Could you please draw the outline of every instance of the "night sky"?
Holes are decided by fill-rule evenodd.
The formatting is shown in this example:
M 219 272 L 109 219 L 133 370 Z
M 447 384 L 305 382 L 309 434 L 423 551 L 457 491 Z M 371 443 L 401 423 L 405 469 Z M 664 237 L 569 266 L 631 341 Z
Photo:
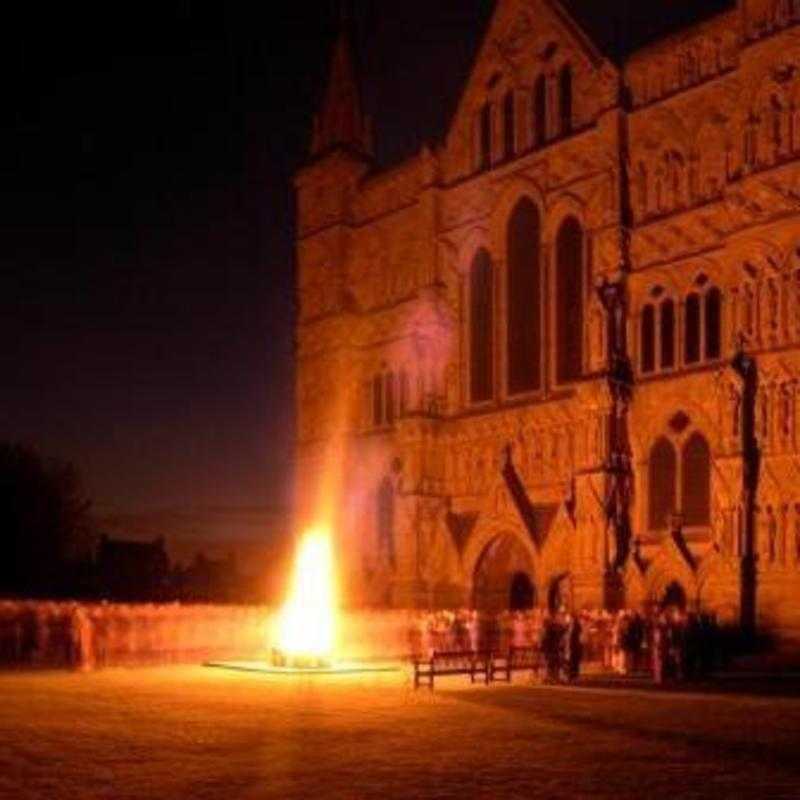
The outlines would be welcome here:
M 55 12 L 33 8 L 5 33 L 3 48 L 4 95 L 0 168 L 4 212 L 0 220 L 0 335 L 3 343 L 0 438 L 34 442 L 43 453 L 75 461 L 97 506 L 131 511 L 176 506 L 279 506 L 285 502 L 293 423 L 293 292 L 291 175 L 306 155 L 314 110 L 324 89 L 330 46 L 338 25 L 336 3 L 260 3 L 241 10 L 188 2 L 160 4 L 157 15 L 140 5 L 112 4 L 99 13 L 74 4 Z M 391 118 L 413 120 L 415 125 L 392 126 L 381 152 L 384 160 L 396 159 L 442 125 L 443 109 L 437 90 L 443 85 L 454 103 L 488 4 L 479 0 L 443 2 L 420 27 L 416 16 L 426 3 L 376 3 L 358 4 L 352 19 L 364 68 L 371 73 L 367 102 L 380 94 L 393 97 Z M 425 78 L 428 63 L 444 55 L 458 74 Z M 428 84 L 421 102 L 407 89 Z
M 4 94 L 0 122 L 0 170 L 3 213 L 0 217 L 0 330 L 3 373 L 0 388 L 0 438 L 35 443 L 42 452 L 76 462 L 98 508 L 132 511 L 169 507 L 279 507 L 285 504 L 293 431 L 293 226 L 290 176 L 306 156 L 313 112 L 324 89 L 330 46 L 338 25 L 338 2 L 284 2 L 212 5 L 185 2 L 150 4 L 71 4 L 55 10 L 34 5 L 4 22 L 2 56 Z M 355 0 L 352 18 L 368 110 L 374 116 L 381 163 L 397 160 L 445 130 L 493 3 L 486 0 Z M 578 1 L 606 38 L 619 34 L 606 2 Z

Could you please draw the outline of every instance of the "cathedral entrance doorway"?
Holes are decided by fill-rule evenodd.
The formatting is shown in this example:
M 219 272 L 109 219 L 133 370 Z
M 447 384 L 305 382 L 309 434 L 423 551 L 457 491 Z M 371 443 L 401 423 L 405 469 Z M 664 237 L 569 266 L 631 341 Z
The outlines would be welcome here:
M 682 611 L 686 611 L 687 601 L 686 592 L 680 583 L 674 580 L 666 589 L 662 598 L 661 603 L 662 609 L 672 608 L 676 608 Z
M 517 537 L 512 534 L 503 534 L 492 540 L 486 547 L 477 562 L 473 577 L 473 604 L 476 609 L 490 613 L 497 613 L 507 610 L 522 610 L 534 607 L 536 598 L 533 577 L 533 565 L 529 554 Z
M 535 605 L 535 589 L 528 574 L 524 572 L 518 572 L 513 575 L 510 588 L 509 609 L 513 611 L 523 611 L 532 609 Z

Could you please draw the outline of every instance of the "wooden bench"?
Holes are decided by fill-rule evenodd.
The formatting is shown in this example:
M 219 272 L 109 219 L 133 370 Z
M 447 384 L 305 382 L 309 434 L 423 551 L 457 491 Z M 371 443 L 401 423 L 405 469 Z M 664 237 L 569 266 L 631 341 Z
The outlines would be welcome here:
M 530 671 L 532 677 L 540 675 L 543 665 L 542 655 L 541 650 L 537 647 L 529 645 L 510 647 L 508 658 L 510 672 L 517 672 Z
M 435 676 L 462 675 L 469 675 L 472 684 L 481 675 L 487 685 L 490 681 L 492 672 L 492 655 L 487 652 L 465 651 L 434 651 L 429 659 L 414 659 L 414 685 L 415 689 L 424 684 L 433 689 Z
M 532 677 L 541 674 L 542 662 L 540 650 L 532 646 L 512 646 L 506 654 L 493 654 L 490 666 L 490 682 L 511 682 L 513 672 L 531 671 Z

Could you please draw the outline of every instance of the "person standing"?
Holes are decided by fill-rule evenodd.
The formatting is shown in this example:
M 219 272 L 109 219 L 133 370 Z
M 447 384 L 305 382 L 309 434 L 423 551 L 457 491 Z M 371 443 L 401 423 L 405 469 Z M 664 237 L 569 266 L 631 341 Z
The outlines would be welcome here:
M 666 658 L 666 636 L 665 623 L 661 614 L 655 617 L 652 630 L 652 635 L 653 639 L 651 652 L 652 656 L 652 669 L 654 682 L 658 685 L 664 684 L 664 670 Z
M 582 628 L 579 617 L 573 614 L 565 637 L 568 643 L 567 681 L 572 682 L 577 680 L 580 674 L 580 668 L 583 654 L 582 633 Z

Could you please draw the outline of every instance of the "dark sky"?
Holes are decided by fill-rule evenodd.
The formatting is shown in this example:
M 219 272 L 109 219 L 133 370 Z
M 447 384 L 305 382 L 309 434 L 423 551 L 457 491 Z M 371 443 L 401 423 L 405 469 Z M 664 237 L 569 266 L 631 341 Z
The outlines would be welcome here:
M 4 21 L 0 52 L 4 81 L 0 128 L 0 355 L 0 438 L 34 442 L 43 452 L 76 462 L 98 506 L 134 510 L 171 506 L 275 506 L 285 502 L 293 427 L 292 386 L 293 269 L 290 176 L 305 156 L 313 112 L 323 90 L 329 51 L 338 20 L 336 0 L 236 4 L 184 2 L 152 4 L 68 4 L 57 10 L 33 3 Z M 482 0 L 354 0 L 353 22 L 368 109 L 375 117 L 380 158 L 386 163 L 414 151 L 423 139 L 441 132 L 454 106 L 493 2 Z M 606 3 L 576 0 L 606 34 L 615 32 Z M 641 4 L 621 1 L 646 18 Z
M 184 1 L 145 11 L 147 4 L 107 4 L 102 11 L 76 3 L 55 12 L 31 3 L 2 34 L 4 97 L 0 121 L 0 273 L 0 438 L 34 442 L 44 453 L 70 459 L 80 467 L 98 506 L 137 509 L 182 505 L 274 505 L 283 503 L 293 430 L 292 387 L 293 270 L 290 176 L 306 154 L 313 110 L 323 90 L 329 50 L 337 25 L 336 3 L 207 4 Z M 437 3 L 421 27 L 416 16 L 427 4 L 374 1 L 358 3 L 353 20 L 365 64 L 372 76 L 367 97 L 421 80 L 432 58 L 450 59 L 464 72 L 487 2 L 464 0 Z M 390 111 L 419 122 L 424 131 L 438 127 L 442 100 L 428 91 L 419 108 L 400 90 Z M 395 126 L 382 151 L 390 159 L 420 140 L 414 125 Z

